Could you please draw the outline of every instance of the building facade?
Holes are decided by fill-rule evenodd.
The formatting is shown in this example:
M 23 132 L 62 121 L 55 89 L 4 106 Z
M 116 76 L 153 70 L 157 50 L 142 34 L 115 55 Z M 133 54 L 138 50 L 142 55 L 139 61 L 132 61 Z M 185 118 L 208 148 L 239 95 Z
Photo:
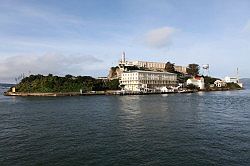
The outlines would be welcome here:
M 214 83 L 215 86 L 219 88 L 224 87 L 227 85 L 225 81 L 221 80 L 216 80 Z
M 187 80 L 187 85 L 193 84 L 194 85 L 200 88 L 201 89 L 205 89 L 205 85 L 204 78 L 202 77 L 197 76 L 192 78 L 191 78 Z
M 158 62 L 154 62 L 140 61 L 133 61 L 132 63 L 137 66 L 140 67 L 148 68 L 149 69 L 164 69 L 165 67 L 165 63 Z
M 137 70 L 134 70 L 130 71 L 124 71 L 121 76 L 120 85 L 125 91 L 153 91 L 161 89 L 163 87 L 176 86 L 177 82 L 177 75 L 172 73 L 166 72 L 157 72 L 149 71 Z
M 238 84 L 242 89 L 243 87 L 243 83 L 240 82 L 239 78 L 235 77 L 227 77 L 229 76 L 225 77 L 224 81 L 227 83 L 234 83 Z
M 175 64 L 174 69 L 175 67 L 175 71 L 182 73 L 187 74 L 187 67 L 183 66 L 176 66 Z
M 238 83 L 239 81 L 240 80 L 236 77 L 227 77 L 229 76 L 225 77 L 225 79 L 224 79 L 226 83 Z
M 119 66 L 121 69 L 122 70 L 126 67 L 136 66 L 140 68 L 146 68 L 152 70 L 164 70 L 165 68 L 166 63 L 160 62 L 156 62 L 140 61 L 126 61 L 125 52 L 123 52 L 122 55 L 121 60 L 119 62 Z M 175 71 L 182 73 L 187 74 L 187 67 L 184 66 L 180 66 L 174 65 Z
M 119 66 L 136 66 L 140 68 L 147 68 L 153 70 L 158 70 L 156 69 L 162 70 L 166 69 L 165 68 L 166 63 L 159 62 L 155 62 L 139 61 L 123 61 L 121 60 L 119 64 Z M 187 67 L 182 66 L 178 66 L 174 65 L 175 71 L 186 74 L 187 72 Z

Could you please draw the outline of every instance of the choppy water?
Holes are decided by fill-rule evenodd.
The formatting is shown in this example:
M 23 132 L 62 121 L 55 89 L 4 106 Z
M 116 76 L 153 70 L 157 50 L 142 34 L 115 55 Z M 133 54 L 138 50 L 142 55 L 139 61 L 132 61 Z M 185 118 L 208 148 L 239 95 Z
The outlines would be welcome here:
M 118 165 L 229 165 L 250 165 L 250 90 L 242 91 L 220 92 L 189 94 L 134 96 L 101 96 L 79 97 L 6 97 L 0 96 L 0 165 L 99 165 L 103 166 Z

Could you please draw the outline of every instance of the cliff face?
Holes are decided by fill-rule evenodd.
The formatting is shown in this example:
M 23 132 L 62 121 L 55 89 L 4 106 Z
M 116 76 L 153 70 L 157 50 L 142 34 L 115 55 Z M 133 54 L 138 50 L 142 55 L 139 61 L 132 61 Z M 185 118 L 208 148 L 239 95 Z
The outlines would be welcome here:
M 111 67 L 109 71 L 108 78 L 109 79 L 116 79 L 120 77 L 122 72 L 118 66 L 114 67 Z

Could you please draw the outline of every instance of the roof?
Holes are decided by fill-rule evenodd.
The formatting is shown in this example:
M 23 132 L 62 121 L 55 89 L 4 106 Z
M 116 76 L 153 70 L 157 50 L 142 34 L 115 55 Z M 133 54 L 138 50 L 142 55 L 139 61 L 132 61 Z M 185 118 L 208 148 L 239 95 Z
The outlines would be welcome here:
M 167 64 L 163 62 L 158 62 L 146 61 L 136 60 L 131 62 L 136 62 L 149 63 L 154 63 L 163 64 Z
M 197 81 L 202 79 L 203 78 L 204 80 L 204 77 L 200 76 L 196 76 L 188 79 L 189 80 L 196 80 Z
M 200 76 L 195 76 L 194 79 L 199 80 L 203 77 Z
M 226 76 L 225 79 L 227 78 L 232 79 L 237 79 L 237 77 L 234 77 Z

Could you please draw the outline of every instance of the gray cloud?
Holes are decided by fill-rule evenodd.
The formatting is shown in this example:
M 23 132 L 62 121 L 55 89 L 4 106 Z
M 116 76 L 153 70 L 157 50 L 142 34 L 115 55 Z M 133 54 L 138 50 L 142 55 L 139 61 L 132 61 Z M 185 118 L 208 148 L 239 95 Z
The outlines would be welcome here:
M 88 73 L 92 71 L 100 70 L 103 68 L 102 61 L 94 56 L 90 55 L 83 55 L 79 54 L 75 55 L 47 54 L 43 55 L 24 55 L 14 56 L 8 57 L 4 59 L 1 59 L 0 64 L 0 82 L 14 82 L 14 78 L 23 73 L 28 74 L 31 72 L 31 74 L 46 74 L 50 73 L 60 75 L 70 74 L 75 75 L 83 75 Z
M 144 37 L 144 41 L 146 45 L 152 48 L 160 49 L 166 47 L 167 47 L 171 44 L 172 38 L 172 37 L 175 33 L 177 30 L 175 28 L 169 27 L 161 27 L 163 28 L 159 28 L 149 31 Z

